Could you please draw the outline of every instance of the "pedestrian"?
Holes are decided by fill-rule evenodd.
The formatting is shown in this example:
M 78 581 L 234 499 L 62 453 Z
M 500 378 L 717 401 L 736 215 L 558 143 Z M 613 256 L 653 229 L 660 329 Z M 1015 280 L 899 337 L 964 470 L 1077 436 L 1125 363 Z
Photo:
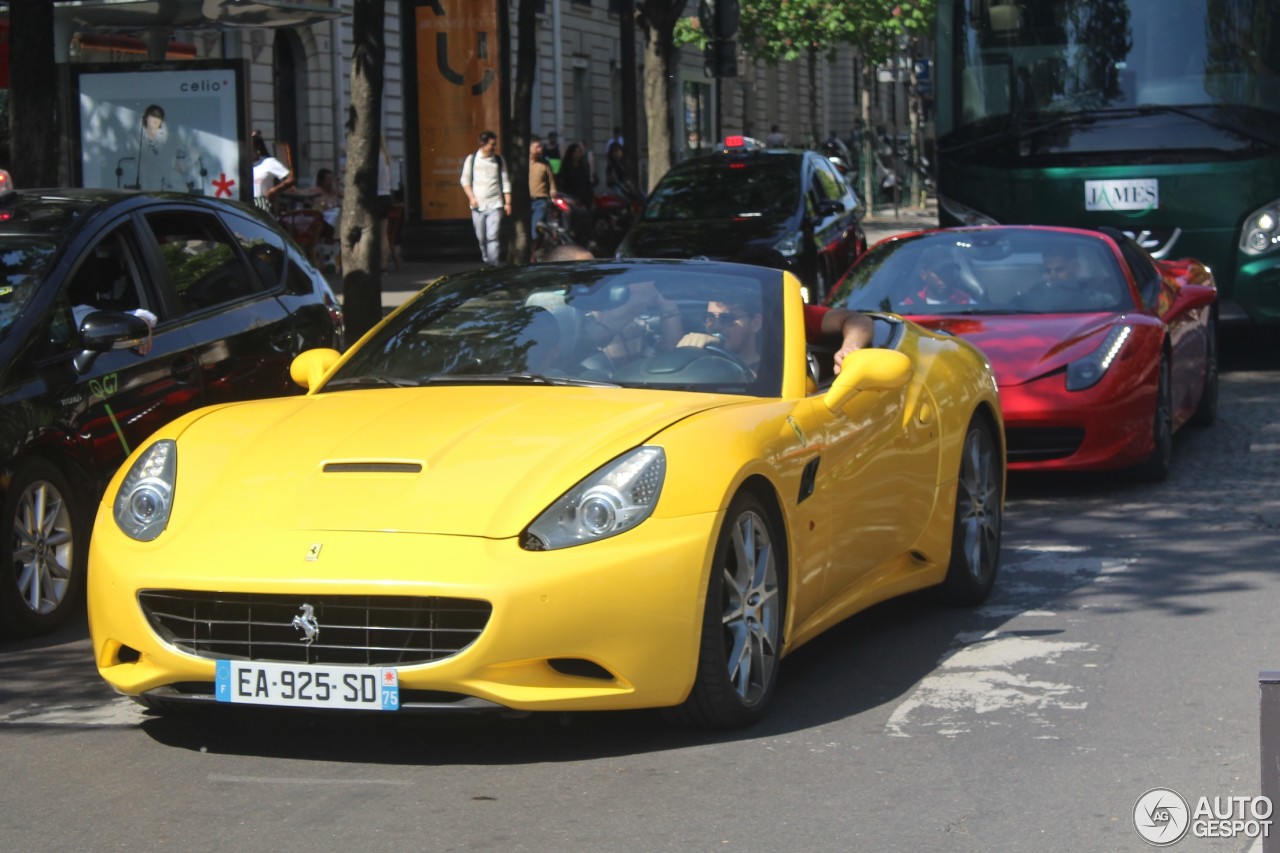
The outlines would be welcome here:
M 786 146 L 786 136 L 780 130 L 779 124 L 771 124 L 770 132 L 765 136 L 765 143 L 768 148 L 780 148 Z
M 479 149 L 464 160 L 460 183 L 469 201 L 473 224 L 484 263 L 488 266 L 497 266 L 501 263 L 500 230 L 503 218 L 511 213 L 511 188 L 509 175 L 502 159 L 497 153 L 497 134 L 487 130 L 479 134 Z
M 376 194 L 374 212 L 381 236 L 382 248 L 382 271 L 386 273 L 388 261 L 395 261 L 398 269 L 398 261 L 394 255 L 394 249 L 390 237 L 390 217 L 393 203 L 391 185 L 392 175 L 391 160 L 384 136 L 379 142 L 378 170 L 376 181 Z
M 533 136 L 530 141 L 529 150 L 529 187 L 531 203 L 531 230 L 530 235 L 531 243 L 536 243 L 539 237 L 538 226 L 546 218 L 551 195 L 556 189 L 555 175 L 545 158 L 543 145 L 539 137 Z
M 253 172 L 254 200 L 257 206 L 269 212 L 275 213 L 276 198 L 280 193 L 295 185 L 295 178 L 292 171 L 270 153 L 260 131 L 254 130 L 251 135 L 252 146 L 254 155 Z
M 546 134 L 546 138 L 543 143 L 544 156 L 551 166 L 553 172 L 558 173 L 561 165 L 562 155 L 557 131 L 551 130 Z
M 612 142 L 607 149 L 605 177 L 605 185 L 610 191 L 620 195 L 626 195 L 624 187 L 627 182 L 626 165 L 624 161 L 625 150 L 622 144 L 618 142 Z
M 591 210 L 594 204 L 593 182 L 585 147 L 581 142 L 574 142 L 567 148 L 558 178 L 559 190 L 569 195 L 587 210 Z
M 607 153 L 614 144 L 623 145 L 625 144 L 624 138 L 622 132 L 622 128 L 619 126 L 614 126 L 612 135 L 607 141 L 605 147 Z

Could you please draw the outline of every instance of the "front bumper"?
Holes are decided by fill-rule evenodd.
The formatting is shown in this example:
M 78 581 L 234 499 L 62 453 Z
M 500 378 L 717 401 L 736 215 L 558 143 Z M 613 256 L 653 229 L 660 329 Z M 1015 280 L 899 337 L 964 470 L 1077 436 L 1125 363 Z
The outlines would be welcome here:
M 392 532 L 229 531 L 222 541 L 189 546 L 178 540 L 141 543 L 126 538 L 103 512 L 90 548 L 89 618 L 98 672 L 119 692 L 134 696 L 210 698 L 216 662 L 168 643 L 149 622 L 138 600 L 142 590 L 183 590 L 294 596 L 298 608 L 317 595 L 430 596 L 488 601 L 493 611 L 475 641 L 444 659 L 397 668 L 406 708 L 498 706 L 518 710 L 596 710 L 670 706 L 682 702 L 691 687 L 696 667 L 707 571 L 720 518 L 714 514 L 667 519 L 651 518 L 633 531 L 595 543 L 547 552 L 524 552 L 515 541 Z

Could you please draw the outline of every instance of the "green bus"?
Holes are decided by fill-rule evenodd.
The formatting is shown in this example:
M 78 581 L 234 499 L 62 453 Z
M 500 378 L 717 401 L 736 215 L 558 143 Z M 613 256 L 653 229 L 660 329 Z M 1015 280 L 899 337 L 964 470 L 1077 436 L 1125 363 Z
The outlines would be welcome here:
M 1194 257 L 1210 266 L 1220 289 L 1219 320 L 1264 324 L 1280 322 L 1280 0 L 937 0 L 936 103 L 939 217 L 942 224 L 1027 223 L 1089 227 L 1109 225 L 1129 233 L 1156 258 Z

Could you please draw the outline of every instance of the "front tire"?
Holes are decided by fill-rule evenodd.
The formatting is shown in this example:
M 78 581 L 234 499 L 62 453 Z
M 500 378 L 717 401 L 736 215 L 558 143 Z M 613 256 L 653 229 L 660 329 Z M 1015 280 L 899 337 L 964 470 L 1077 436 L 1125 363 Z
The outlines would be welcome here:
M 1002 533 L 1003 473 L 999 449 L 989 422 L 979 415 L 970 423 L 963 446 L 958 477 L 950 561 L 944 583 L 945 596 L 951 603 L 962 606 L 972 606 L 984 602 L 993 588 L 999 565 Z
M 1135 467 L 1135 472 L 1139 479 L 1150 482 L 1161 482 L 1167 478 L 1171 469 L 1173 442 L 1172 411 L 1173 406 L 1169 364 L 1167 359 L 1162 357 L 1160 362 L 1155 409 L 1153 421 L 1153 448 L 1147 459 Z
M 0 566 L 0 633 L 13 637 L 29 637 L 52 632 L 65 623 L 78 608 L 83 596 L 87 560 L 88 520 L 66 479 L 53 464 L 36 458 L 21 466 L 14 475 L 0 518 L 0 552 L 4 562 Z
M 766 508 L 756 496 L 743 492 L 732 501 L 715 549 L 706 596 L 699 655 L 693 688 L 685 702 L 666 713 L 673 722 L 700 728 L 730 729 L 750 725 L 762 718 L 776 685 L 781 649 L 786 596 L 786 568 L 780 533 Z
M 1206 333 L 1206 355 L 1204 384 L 1197 407 L 1188 422 L 1193 427 L 1201 428 L 1210 426 L 1216 418 L 1218 395 L 1218 378 L 1216 317 L 1210 316 Z

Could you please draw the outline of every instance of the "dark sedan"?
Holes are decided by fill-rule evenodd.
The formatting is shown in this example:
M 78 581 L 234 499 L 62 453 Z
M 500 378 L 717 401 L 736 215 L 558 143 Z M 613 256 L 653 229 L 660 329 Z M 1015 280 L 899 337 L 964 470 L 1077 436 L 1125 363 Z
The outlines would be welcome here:
M 0 569 L 0 634 L 24 637 L 52 630 L 74 613 L 82 600 L 89 529 L 102 490 L 123 459 L 154 430 L 181 414 L 207 404 L 296 393 L 288 365 L 302 349 L 341 346 L 342 314 L 330 288 L 293 242 L 267 217 L 244 205 L 182 195 L 62 189 L 10 192 L 0 196 Z
M 650 195 L 641 216 L 617 250 L 620 257 L 667 258 L 697 258 L 737 261 L 790 270 L 801 279 L 809 302 L 822 302 L 831 283 L 839 280 L 867 246 L 859 223 L 863 212 L 856 195 L 834 165 L 817 151 L 769 150 L 744 137 L 729 137 L 719 152 L 677 163 L 660 181 Z

